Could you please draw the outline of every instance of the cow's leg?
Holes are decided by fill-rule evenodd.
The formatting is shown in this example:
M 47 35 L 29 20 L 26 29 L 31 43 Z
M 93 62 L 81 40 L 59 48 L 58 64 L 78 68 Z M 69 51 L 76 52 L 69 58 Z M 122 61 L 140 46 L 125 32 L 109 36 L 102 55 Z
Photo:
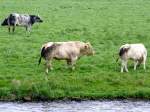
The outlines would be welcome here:
M 67 59 L 67 65 L 70 66 L 71 64 L 71 59 Z
M 68 59 L 67 61 L 67 65 L 70 65 L 71 64 L 71 60 Z
M 143 65 L 144 70 L 146 70 L 146 67 L 145 62 L 144 60 Z
M 52 64 L 52 60 L 50 60 L 49 63 L 49 69 L 52 70 L 53 70 Z
M 125 65 L 123 60 L 121 60 L 121 73 L 123 73 L 124 67 Z
M 136 70 L 136 68 L 139 62 L 138 61 L 134 61 L 134 70 Z
M 146 56 L 144 56 L 143 63 L 143 67 L 145 71 L 146 69 Z
M 27 37 L 28 36 L 30 35 L 31 26 L 30 25 L 26 26 Z
M 127 59 L 125 62 L 125 71 L 128 72 L 127 63 Z
M 49 70 L 53 70 L 51 62 L 53 61 L 50 60 L 46 60 L 46 66 L 45 64 L 46 68 L 46 70 L 45 71 L 47 75 Z
M 125 67 L 125 71 L 128 72 L 127 65 L 127 60 L 121 60 L 121 73 L 122 71 L 122 74 Z
M 26 31 L 28 31 L 28 27 L 26 25 L 25 27 Z
M 9 34 L 11 30 L 11 27 L 9 25 L 8 28 Z
M 26 31 L 30 33 L 31 29 L 31 25 L 27 25 L 26 27 Z
M 15 25 L 13 25 L 12 33 L 13 32 L 15 31 Z
M 50 61 L 46 61 L 46 70 L 45 71 L 47 75 L 50 67 L 49 62 Z
M 70 61 L 71 67 L 71 69 L 74 70 L 75 68 L 75 66 L 74 66 L 76 62 L 76 61 L 78 58 L 79 57 L 75 56 L 71 58 L 71 63 Z

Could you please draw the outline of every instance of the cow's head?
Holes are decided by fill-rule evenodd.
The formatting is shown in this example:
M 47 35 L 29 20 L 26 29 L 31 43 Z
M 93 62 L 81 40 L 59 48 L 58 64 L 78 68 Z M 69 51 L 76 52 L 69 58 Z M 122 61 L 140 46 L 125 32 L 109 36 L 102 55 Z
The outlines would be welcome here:
M 88 42 L 89 43 L 85 43 L 83 53 L 86 55 L 94 55 L 95 54 L 95 50 L 94 52 L 92 45 Z
M 30 20 L 33 25 L 35 22 L 43 22 L 43 20 L 38 16 L 34 15 L 30 15 Z
M 4 18 L 6 19 L 2 22 L 1 26 L 5 26 L 8 25 L 8 18 Z

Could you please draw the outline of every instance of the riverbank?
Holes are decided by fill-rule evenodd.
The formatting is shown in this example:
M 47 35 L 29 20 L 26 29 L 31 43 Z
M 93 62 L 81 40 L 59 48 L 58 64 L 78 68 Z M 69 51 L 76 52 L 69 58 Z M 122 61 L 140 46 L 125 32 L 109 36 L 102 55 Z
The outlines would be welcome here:
M 149 112 L 150 110 L 150 102 L 148 101 L 132 101 L 125 100 L 121 101 L 83 101 L 79 102 L 73 101 L 65 101 L 47 102 L 27 102 L 23 103 L 17 102 L 0 102 L 0 111 L 3 112 L 9 112 L 10 110 L 14 112 L 32 112 L 30 111 L 39 112 L 59 112 L 64 112 L 69 111 L 69 112 L 73 111 L 82 112 L 107 112 L 105 111 L 112 112 L 127 112 L 131 111 L 133 112 L 137 112 L 137 110 L 140 112 Z
M 145 72 L 142 66 L 138 67 L 136 71 L 134 71 L 132 61 L 129 61 L 128 70 L 129 68 L 129 73 L 120 73 L 120 64 L 116 62 L 119 47 L 125 43 L 143 43 L 148 50 L 148 55 L 150 51 L 150 12 L 149 1 L 141 0 L 130 0 L 126 1 L 118 0 L 114 1 L 110 0 L 46 0 L 42 1 L 40 0 L 2 0 L 0 4 L 0 21 L 4 20 L 10 13 L 14 12 L 40 15 L 44 22 L 40 24 L 34 24 L 30 34 L 25 31 L 25 28 L 17 27 L 15 33 L 8 33 L 7 27 L 0 27 L 0 100 L 7 101 L 18 101 L 22 100 L 29 101 L 35 101 L 66 100 L 79 100 L 88 99 L 92 100 L 99 99 L 126 99 L 130 98 L 137 99 L 150 99 L 150 65 L 149 61 L 150 57 L 149 54 L 146 65 L 147 68 Z M 94 56 L 84 57 L 77 61 L 76 65 L 76 69 L 72 71 L 66 68 L 66 62 L 62 61 L 53 61 L 54 70 L 47 75 L 44 72 L 44 59 L 39 67 L 38 65 L 38 60 L 40 56 L 41 45 L 49 41 L 67 41 L 71 40 L 77 40 L 91 43 L 96 53 Z
M 119 74 L 113 75 L 102 75 L 101 73 L 101 77 L 100 79 L 96 78 L 100 75 L 83 74 L 82 76 L 78 75 L 71 71 L 70 75 L 59 75 L 52 74 L 48 76 L 44 76 L 43 73 L 41 76 L 37 76 L 32 79 L 31 77 L 26 79 L 27 80 L 13 80 L 9 85 L 6 91 L 6 88 L 1 88 L 1 95 L 0 99 L 6 101 L 22 100 L 23 101 L 43 101 L 64 100 L 89 100 L 110 99 L 150 99 L 150 96 L 149 89 L 145 86 L 149 84 L 143 81 L 144 79 L 142 78 L 149 78 L 149 76 L 148 75 L 142 76 L 138 74 L 137 75 L 125 74 L 117 75 Z

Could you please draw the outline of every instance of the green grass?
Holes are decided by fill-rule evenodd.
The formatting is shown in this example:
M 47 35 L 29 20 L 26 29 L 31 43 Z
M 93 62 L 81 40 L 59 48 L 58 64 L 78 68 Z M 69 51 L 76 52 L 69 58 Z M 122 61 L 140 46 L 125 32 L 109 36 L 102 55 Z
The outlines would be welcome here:
M 120 73 L 120 66 L 115 61 L 113 57 L 118 51 L 120 46 L 125 43 L 144 43 L 150 53 L 150 13 L 149 0 L 76 0 L 0 0 L 0 21 L 7 17 L 9 13 L 13 12 L 34 14 L 42 16 L 44 22 L 40 24 L 35 24 L 32 28 L 31 34 L 29 37 L 24 28 L 18 27 L 17 28 L 14 34 L 9 34 L 6 27 L 0 27 L 0 100 L 21 100 L 29 98 L 33 100 L 43 100 L 66 99 L 101 99 L 106 98 L 110 99 L 117 98 L 139 98 L 150 99 L 150 71 L 149 56 L 148 54 L 147 69 L 145 72 L 141 65 L 135 72 L 133 69 L 133 65 L 130 61 L 129 68 L 129 73 Z M 49 41 L 68 41 L 71 40 L 78 40 L 87 42 L 91 42 L 96 52 L 95 56 L 91 57 L 84 57 L 79 60 L 74 71 L 67 69 L 64 61 L 53 61 L 54 70 L 52 71 L 46 76 L 44 70 L 44 60 L 42 60 L 42 64 L 38 67 L 37 63 L 39 58 L 41 45 Z

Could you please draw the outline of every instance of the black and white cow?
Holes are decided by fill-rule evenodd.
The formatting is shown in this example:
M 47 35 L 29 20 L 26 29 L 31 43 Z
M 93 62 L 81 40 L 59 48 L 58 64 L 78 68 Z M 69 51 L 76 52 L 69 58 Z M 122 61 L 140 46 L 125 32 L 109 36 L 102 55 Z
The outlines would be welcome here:
M 5 19 L 2 23 L 1 25 L 4 26 L 8 26 L 9 33 L 11 30 L 11 25 L 12 27 L 12 31 L 14 32 L 15 31 L 15 27 L 18 26 L 22 26 L 26 28 L 26 31 L 30 31 L 33 24 L 37 22 L 43 22 L 39 16 L 33 15 L 23 14 L 13 13 L 11 14 L 6 18 Z

